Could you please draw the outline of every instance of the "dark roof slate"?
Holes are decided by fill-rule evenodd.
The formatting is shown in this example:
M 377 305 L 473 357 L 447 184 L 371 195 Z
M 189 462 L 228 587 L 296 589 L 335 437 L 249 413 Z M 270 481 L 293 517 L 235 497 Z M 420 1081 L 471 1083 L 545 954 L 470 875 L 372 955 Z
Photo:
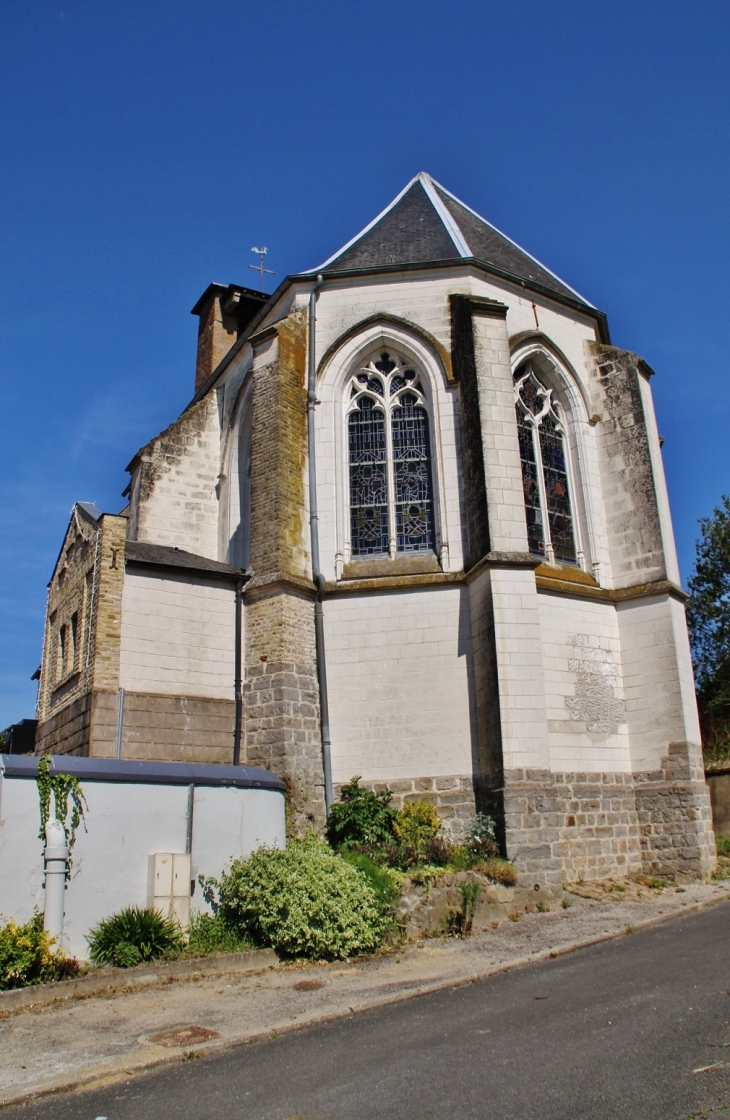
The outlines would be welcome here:
M 390 209 L 348 249 L 335 259 L 324 271 L 378 267 L 385 265 L 423 263 L 458 258 L 458 253 L 450 236 L 428 197 L 420 181 L 416 180 L 395 205 Z
M 474 257 L 528 282 L 533 282 L 572 299 L 576 299 L 576 293 L 496 229 L 467 208 L 440 188 L 436 186 L 437 193 L 457 224 Z
M 327 273 L 353 270 L 386 268 L 467 259 L 472 259 L 529 287 L 536 287 L 562 298 L 592 306 L 586 300 L 493 226 L 468 208 L 425 173 L 420 173 L 374 221 L 316 271 Z
M 169 568 L 184 569 L 220 578 L 237 579 L 246 578 L 241 569 L 195 554 L 190 553 L 176 547 L 129 540 L 126 544 L 125 553 L 127 562 Z

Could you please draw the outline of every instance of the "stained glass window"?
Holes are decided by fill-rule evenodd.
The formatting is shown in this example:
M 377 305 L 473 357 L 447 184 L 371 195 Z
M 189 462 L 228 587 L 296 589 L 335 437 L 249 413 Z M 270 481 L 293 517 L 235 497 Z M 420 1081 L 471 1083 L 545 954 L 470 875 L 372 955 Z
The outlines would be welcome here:
M 565 433 L 559 404 L 552 399 L 552 391 L 544 386 L 530 366 L 522 366 L 515 375 L 515 391 L 518 432 L 529 550 L 549 560 L 571 563 L 578 562 L 572 509 Z
M 435 546 L 429 419 L 421 383 L 415 370 L 396 356 L 386 352 L 356 373 L 351 382 L 348 419 L 351 550 L 352 557 L 383 556 L 433 550 Z

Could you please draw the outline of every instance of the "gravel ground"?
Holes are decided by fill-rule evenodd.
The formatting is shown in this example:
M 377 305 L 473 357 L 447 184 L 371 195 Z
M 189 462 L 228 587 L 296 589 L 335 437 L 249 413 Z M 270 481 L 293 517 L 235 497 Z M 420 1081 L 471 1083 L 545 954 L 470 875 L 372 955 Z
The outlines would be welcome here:
M 364 960 L 323 965 L 290 964 L 249 976 L 222 975 L 205 979 L 168 981 L 136 991 L 73 999 L 34 1010 L 11 1013 L 0 1023 L 0 1105 L 36 1094 L 97 1082 L 170 1061 L 178 1061 L 219 1048 L 249 1041 L 475 979 L 604 937 L 626 934 L 643 925 L 729 898 L 729 883 L 698 884 L 658 891 L 615 882 L 576 888 L 580 893 L 565 894 L 570 905 L 476 931 L 469 940 L 428 940 Z

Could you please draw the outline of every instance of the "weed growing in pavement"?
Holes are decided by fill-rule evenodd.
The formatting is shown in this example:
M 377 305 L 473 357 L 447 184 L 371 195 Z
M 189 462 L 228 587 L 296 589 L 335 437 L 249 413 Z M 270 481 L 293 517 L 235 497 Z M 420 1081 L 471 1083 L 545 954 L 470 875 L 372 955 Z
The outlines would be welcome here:
M 666 888 L 668 884 L 665 878 L 658 876 L 649 876 L 641 874 L 635 877 L 634 881 L 639 884 L 647 887 L 651 889 L 660 890 Z

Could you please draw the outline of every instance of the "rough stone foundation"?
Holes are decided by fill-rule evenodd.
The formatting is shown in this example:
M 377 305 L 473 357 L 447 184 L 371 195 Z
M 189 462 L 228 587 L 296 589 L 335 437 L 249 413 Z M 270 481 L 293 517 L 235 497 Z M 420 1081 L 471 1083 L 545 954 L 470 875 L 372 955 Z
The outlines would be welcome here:
M 57 754 L 88 755 L 89 749 L 91 710 L 91 693 L 86 693 L 39 724 L 36 735 L 35 754 Z
M 315 663 L 267 662 L 247 667 L 244 687 L 245 739 L 244 759 L 247 765 L 267 767 L 287 782 L 289 793 L 290 824 L 293 832 L 299 835 L 311 827 L 324 832 L 324 787 L 321 736 L 319 718 L 319 697 Z
M 507 851 L 522 872 L 539 875 L 548 883 L 649 873 L 678 880 L 707 877 L 716 867 L 709 795 L 702 770 L 691 761 L 698 749 L 690 744 L 672 744 L 659 770 L 639 773 L 555 773 L 539 770 L 512 770 L 505 773 L 504 797 Z
M 516 769 L 505 772 L 504 802 L 507 852 L 521 871 L 542 876 L 545 882 L 571 881 L 637 874 L 642 870 L 639 842 L 639 827 L 635 804 L 633 775 L 620 773 L 553 773 L 549 771 Z
M 635 796 L 641 843 L 643 871 L 678 879 L 706 877 L 716 868 L 716 855 L 709 790 L 704 775 L 701 752 L 695 745 L 681 742 L 669 744 L 668 753 L 662 760 L 660 770 L 635 774 Z

